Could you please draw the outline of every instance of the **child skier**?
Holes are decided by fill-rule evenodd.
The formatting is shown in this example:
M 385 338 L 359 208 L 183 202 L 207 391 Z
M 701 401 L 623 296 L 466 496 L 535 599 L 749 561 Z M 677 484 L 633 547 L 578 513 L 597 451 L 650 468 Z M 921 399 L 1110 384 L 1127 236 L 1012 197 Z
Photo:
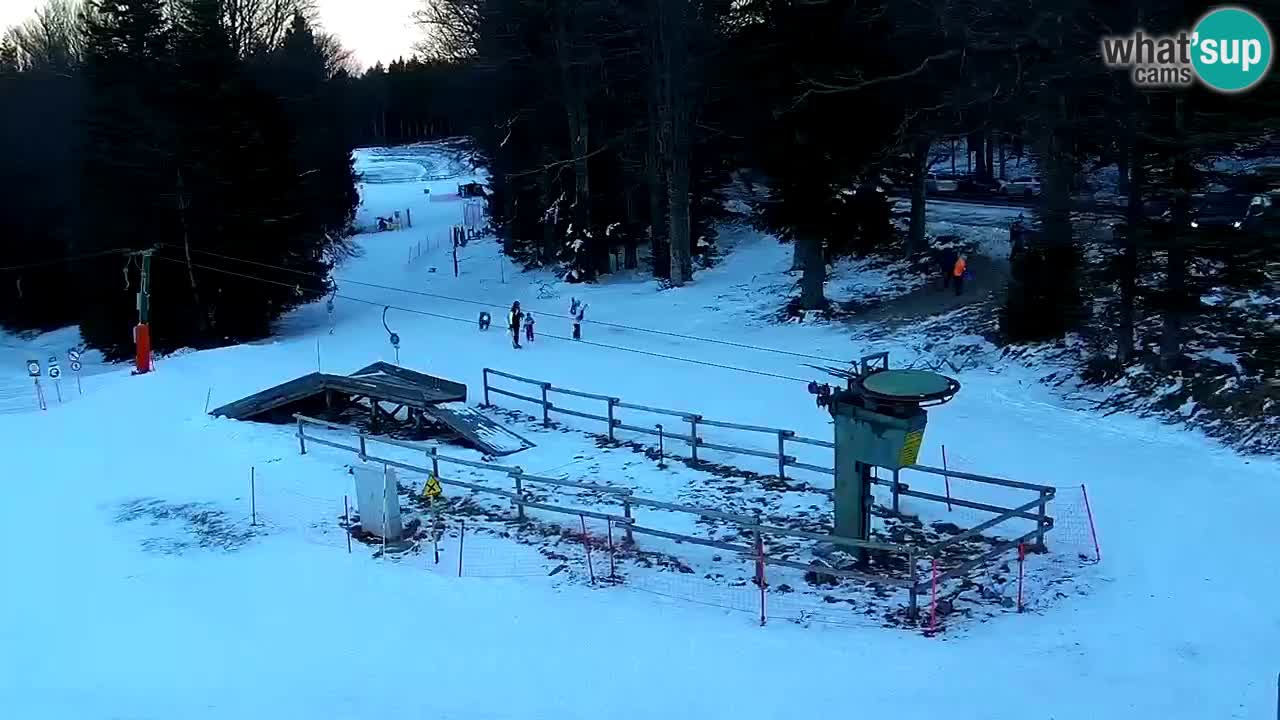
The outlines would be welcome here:
M 535 337 L 534 330 L 535 319 L 532 313 L 526 313 L 524 319 L 524 325 L 527 342 L 533 342 Z
M 572 336 L 574 340 L 581 340 L 581 324 L 583 320 L 586 304 L 580 302 L 575 298 L 571 298 L 570 316 L 573 321 L 573 331 Z

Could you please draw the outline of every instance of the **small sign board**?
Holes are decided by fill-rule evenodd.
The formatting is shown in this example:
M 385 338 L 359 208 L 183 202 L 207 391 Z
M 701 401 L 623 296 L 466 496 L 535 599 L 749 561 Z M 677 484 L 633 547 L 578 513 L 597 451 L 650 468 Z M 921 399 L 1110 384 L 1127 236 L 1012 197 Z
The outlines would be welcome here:
M 30 377 L 37 378 L 41 375 L 41 368 L 40 363 L 36 360 L 27 360 L 27 369 Z
M 70 367 L 72 371 L 77 372 L 81 370 L 82 366 L 80 362 L 76 360 L 70 361 Z
M 440 482 L 434 475 L 430 475 L 422 493 L 425 498 L 434 499 L 442 495 L 442 488 Z
M 50 356 L 49 360 L 48 375 L 51 379 L 58 379 L 61 374 L 61 370 L 59 366 L 59 362 L 57 356 Z
M 81 357 L 80 352 L 74 349 L 68 350 L 68 357 L 69 361 L 74 362 L 80 361 Z

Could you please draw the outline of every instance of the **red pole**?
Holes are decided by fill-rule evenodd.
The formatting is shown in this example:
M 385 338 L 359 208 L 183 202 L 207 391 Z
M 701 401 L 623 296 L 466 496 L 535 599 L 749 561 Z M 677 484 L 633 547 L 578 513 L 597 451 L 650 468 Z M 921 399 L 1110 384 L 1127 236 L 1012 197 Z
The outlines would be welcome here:
M 944 468 L 944 481 L 945 485 L 948 511 L 952 510 L 949 486 L 949 477 L 946 473 L 948 469 L 947 462 L 947 458 L 945 450 L 945 444 L 942 447 L 942 456 Z
M 1096 560 L 1099 563 L 1101 558 L 1100 549 L 1096 534 L 1096 529 L 1089 502 L 1085 485 L 1081 484 L 1082 493 L 1086 507 L 1086 510 L 1090 526 L 1092 538 L 1095 546 Z
M 1018 550 L 1018 585 L 1017 610 L 1019 613 L 1023 612 L 1023 580 L 1024 570 L 1025 548 L 1024 544 L 1019 543 Z
M 580 519 L 582 531 L 582 538 L 585 549 L 590 578 L 592 585 L 595 583 L 595 579 L 591 556 L 591 550 L 585 525 L 585 520 L 584 516 L 580 514 Z
M 937 569 L 936 558 L 931 560 L 931 571 L 932 575 L 931 594 L 930 623 L 930 634 L 936 633 L 936 618 L 937 596 Z
M 465 520 L 461 520 L 460 523 L 459 550 L 458 561 L 458 577 L 462 577 L 463 569 L 463 546 L 465 534 Z

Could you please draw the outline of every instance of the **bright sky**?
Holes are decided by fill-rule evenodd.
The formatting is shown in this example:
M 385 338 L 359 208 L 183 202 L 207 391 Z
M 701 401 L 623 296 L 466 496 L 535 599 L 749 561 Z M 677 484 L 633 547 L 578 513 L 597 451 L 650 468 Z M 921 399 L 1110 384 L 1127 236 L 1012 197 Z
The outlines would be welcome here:
M 412 46 L 419 38 L 419 31 L 412 25 L 411 14 L 421 6 L 423 0 L 317 0 L 320 21 L 326 31 L 338 35 L 344 47 L 352 50 L 358 63 L 366 67 L 380 61 L 386 64 L 402 56 L 407 57 L 412 54 Z M 1 5 L 14 0 L 0 0 Z
M 412 44 L 420 38 L 411 21 L 411 14 L 420 7 L 422 0 L 317 0 L 321 24 L 325 30 L 338 35 L 344 46 L 352 50 L 357 61 L 364 66 L 369 66 L 380 60 L 385 64 L 401 56 L 407 57 L 412 54 Z M 25 20 L 45 0 L 0 0 L 0 31 Z

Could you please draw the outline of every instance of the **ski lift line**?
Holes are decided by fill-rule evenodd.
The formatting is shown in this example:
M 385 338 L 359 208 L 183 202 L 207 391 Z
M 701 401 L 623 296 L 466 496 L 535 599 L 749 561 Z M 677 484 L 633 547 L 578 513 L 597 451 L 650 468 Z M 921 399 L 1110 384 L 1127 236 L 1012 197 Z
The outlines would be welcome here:
M 543 332 L 538 336 L 570 342 L 664 359 L 765 377 L 807 384 L 810 380 L 780 374 L 671 355 L 636 348 L 632 348 L 585 340 L 575 340 L 570 337 Z M 335 293 L 335 297 L 354 302 L 414 314 L 473 325 L 474 320 L 393 305 L 367 299 Z M 301 286 L 214 267 L 193 263 L 192 267 L 257 281 L 300 291 Z M 185 261 L 157 255 L 157 258 L 183 266 L 188 265 Z M 312 288 L 306 288 L 314 292 L 321 293 L 325 291 Z
M 712 338 L 693 336 L 685 334 L 603 321 L 583 319 L 583 323 L 677 338 L 691 341 L 717 344 L 736 348 L 777 354 L 844 365 L 850 362 L 846 359 L 839 359 Z M 343 278 L 335 278 L 336 282 L 451 301 L 491 308 L 506 309 L 502 304 L 457 297 Z M 275 266 L 260 262 L 194 249 L 191 251 L 220 258 L 321 279 L 323 277 L 313 273 Z M 545 308 L 528 308 L 532 311 L 554 316 L 559 314 Z M 469 258 L 459 258 L 460 263 Z
M 115 249 L 64 257 L 56 259 L 11 266 L 0 267 L 0 272 L 21 270 L 73 262 L 112 255 L 140 252 L 138 250 L 130 248 L 118 248 Z

